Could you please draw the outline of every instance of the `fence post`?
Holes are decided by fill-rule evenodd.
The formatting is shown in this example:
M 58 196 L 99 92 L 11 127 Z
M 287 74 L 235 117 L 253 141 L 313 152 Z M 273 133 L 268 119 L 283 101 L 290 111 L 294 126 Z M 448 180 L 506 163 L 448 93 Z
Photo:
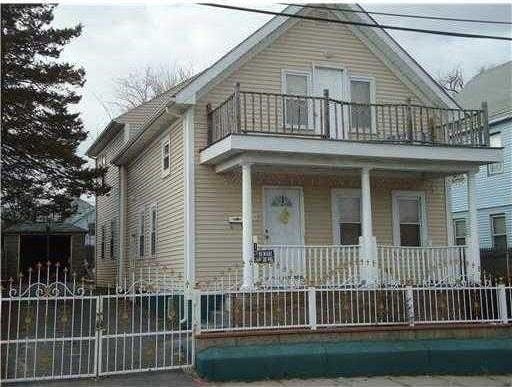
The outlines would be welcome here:
M 504 284 L 498 284 L 497 289 L 498 307 L 499 317 L 503 324 L 509 323 L 508 322 L 508 313 L 507 304 L 506 293 L 506 289 Z
M 407 316 L 409 323 L 410 327 L 414 325 L 415 316 L 414 305 L 414 298 L 413 289 L 411 286 L 407 286 L 406 289 L 406 308 Z
M 191 289 L 192 301 L 192 325 L 193 335 L 197 335 L 201 333 L 201 292 L 197 289 Z
M 329 96 L 329 92 L 328 88 L 323 90 L 324 102 L 324 121 L 325 125 L 324 129 L 325 133 L 324 134 L 325 138 L 330 138 L 330 113 Z
M 408 97 L 406 101 L 407 105 L 407 129 L 409 138 L 409 142 L 413 142 L 413 129 L 412 114 L 412 110 L 411 103 L 412 101 L 410 97 Z
M 240 133 L 241 129 L 241 113 L 240 92 L 240 83 L 236 81 L 234 89 L 234 105 L 235 127 L 235 133 Z
M 482 132 L 483 130 L 482 136 L 483 144 L 473 144 L 475 145 L 479 145 L 490 146 L 489 133 L 488 107 L 487 102 L 483 101 L 481 106 L 482 108 L 482 119 L 483 123 Z
M 309 325 L 312 330 L 316 330 L 317 326 L 317 320 L 316 299 L 316 290 L 314 287 L 310 287 L 309 289 L 308 287 L 308 309 Z
M 212 144 L 213 140 L 213 125 L 212 108 L 210 103 L 209 102 L 206 106 L 207 122 L 207 145 L 208 145 Z
M 97 378 L 101 374 L 102 357 L 102 341 L 103 319 L 103 296 L 97 296 L 96 299 L 95 329 L 95 340 L 94 365 L 94 374 Z

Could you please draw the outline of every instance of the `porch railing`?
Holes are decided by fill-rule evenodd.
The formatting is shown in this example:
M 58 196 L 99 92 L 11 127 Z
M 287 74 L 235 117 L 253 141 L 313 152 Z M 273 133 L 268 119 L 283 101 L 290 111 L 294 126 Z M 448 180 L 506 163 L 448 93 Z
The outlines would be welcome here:
M 377 246 L 377 258 L 379 269 L 380 282 L 386 284 L 406 283 L 413 284 L 456 283 L 461 281 L 466 278 L 466 267 L 465 262 L 466 250 L 466 246 L 428 247 L 381 246 Z
M 272 249 L 274 253 L 274 262 L 254 264 L 254 282 L 263 287 L 294 286 L 335 285 L 360 283 L 360 261 L 359 246 L 355 245 L 347 246 L 336 245 L 324 246 L 282 245 L 261 245 L 260 249 Z
M 481 110 L 453 109 L 425 106 L 411 103 L 410 100 L 402 104 L 380 103 L 365 104 L 331 99 L 327 93 L 322 96 L 308 96 L 250 91 L 240 91 L 237 87 L 234 93 L 214 109 L 207 105 L 208 145 L 234 133 L 239 134 L 251 133 L 258 134 L 309 137 L 355 141 L 371 141 L 395 143 L 410 143 L 434 145 L 451 145 L 475 147 L 488 146 L 489 142 L 487 108 L 484 102 Z

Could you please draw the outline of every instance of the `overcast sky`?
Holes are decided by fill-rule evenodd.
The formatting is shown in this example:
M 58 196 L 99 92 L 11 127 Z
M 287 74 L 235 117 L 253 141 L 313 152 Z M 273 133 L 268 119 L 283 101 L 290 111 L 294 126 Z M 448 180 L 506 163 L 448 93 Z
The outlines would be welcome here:
M 55 24 L 61 26 L 83 23 L 83 34 L 64 49 L 63 59 L 85 68 L 87 81 L 82 91 L 83 98 L 79 106 L 85 126 L 89 133 L 89 138 L 80 148 L 81 153 L 86 149 L 110 119 L 105 106 L 110 108 L 112 115 L 116 113 L 109 104 L 114 98 L 114 79 L 125 76 L 148 65 L 155 66 L 178 64 L 192 65 L 194 72 L 204 69 L 253 32 L 268 20 L 269 16 L 213 8 L 192 4 L 170 4 L 166 5 L 83 6 L 73 5 L 60 5 L 55 10 Z M 512 46 L 510 42 L 460 38 L 413 33 L 387 31 L 428 71 L 434 76 L 460 65 L 467 81 L 482 67 L 499 64 L 512 59 Z M 372 11 L 425 14 L 439 16 L 494 20 L 512 21 L 512 4 L 477 5 L 453 4 L 400 5 L 362 4 L 367 10 Z M 446 22 L 378 16 L 377 20 L 383 24 L 493 35 L 512 36 L 511 25 L 498 25 Z M 256 7 L 279 11 L 284 6 L 267 4 Z

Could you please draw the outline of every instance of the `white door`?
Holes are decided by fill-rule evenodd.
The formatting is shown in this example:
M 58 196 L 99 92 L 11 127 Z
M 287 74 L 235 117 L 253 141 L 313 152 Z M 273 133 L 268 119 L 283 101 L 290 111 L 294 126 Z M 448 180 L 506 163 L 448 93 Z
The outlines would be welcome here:
M 324 94 L 324 90 L 328 90 L 330 98 L 341 102 L 344 98 L 344 93 L 343 70 L 334 68 L 324 67 L 315 67 L 314 84 L 315 95 L 322 98 Z M 330 138 L 343 138 L 342 127 L 342 105 L 340 104 L 330 103 L 330 112 L 329 116 L 330 122 Z M 323 134 L 321 130 L 321 115 L 323 115 L 324 111 L 320 112 L 320 106 L 316 109 L 317 119 L 317 131 Z
M 302 205 L 301 190 L 297 188 L 281 187 L 265 188 L 265 222 L 264 226 L 265 244 L 280 245 L 298 245 L 303 244 L 302 225 Z
M 273 188 L 265 188 L 264 194 L 265 212 L 264 233 L 265 231 L 265 244 L 280 245 L 273 248 L 275 256 L 275 261 L 270 269 L 270 273 L 266 277 L 267 284 L 274 286 L 282 286 L 300 283 L 304 280 L 305 257 L 303 248 L 299 246 L 304 244 L 302 227 L 303 223 L 302 202 L 302 191 L 296 188 L 282 187 L 277 187 Z

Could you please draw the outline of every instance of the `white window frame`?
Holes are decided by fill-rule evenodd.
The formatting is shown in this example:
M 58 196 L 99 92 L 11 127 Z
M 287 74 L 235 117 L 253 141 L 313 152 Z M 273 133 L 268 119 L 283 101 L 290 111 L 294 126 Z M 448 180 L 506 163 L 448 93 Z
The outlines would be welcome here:
M 426 195 L 424 191 L 392 191 L 392 219 L 393 239 L 393 243 L 396 247 L 401 245 L 400 230 L 399 207 L 398 203 L 399 199 L 420 199 L 420 245 L 425 247 L 428 243 L 428 229 L 426 205 Z
M 158 249 L 158 210 L 157 203 L 153 203 L 150 207 L 149 216 L 149 252 L 151 257 L 156 257 Z M 153 226 L 153 211 L 155 214 L 155 223 Z M 154 250 L 153 247 L 153 232 L 154 234 Z
M 341 244 L 339 222 L 338 224 L 339 214 L 339 209 L 337 203 L 337 198 L 341 197 L 346 198 L 358 198 L 360 201 L 360 224 L 362 224 L 362 204 L 361 202 L 362 198 L 361 189 L 331 189 L 331 221 L 333 243 L 339 245 Z
M 166 177 L 170 174 L 171 164 L 171 149 L 170 138 L 167 136 L 161 141 L 160 146 L 160 159 L 161 173 L 162 177 Z M 165 159 L 167 158 L 168 162 L 168 168 L 165 168 Z M 165 147 L 168 146 L 168 152 L 167 156 L 165 154 Z
M 498 213 L 494 214 L 490 214 L 490 224 L 491 232 L 492 244 L 493 248 L 496 248 L 495 243 L 495 237 L 500 236 L 505 236 L 506 246 L 507 249 L 509 247 L 508 242 L 507 225 L 507 221 L 506 214 L 504 213 Z M 505 233 L 497 234 L 494 231 L 494 219 L 496 219 L 497 218 L 503 218 L 504 220 L 505 229 Z
M 465 241 L 464 245 L 467 245 L 467 237 L 468 239 L 467 228 L 468 223 L 466 217 L 457 217 L 452 220 L 453 226 L 453 241 L 454 245 L 457 245 L 457 239 L 462 238 L 462 237 L 458 237 L 456 231 L 457 231 L 456 224 L 458 222 L 464 221 L 465 223 L 465 231 L 466 231 L 463 237 Z
M 282 69 L 281 74 L 281 88 L 282 94 L 287 94 L 287 87 L 286 76 L 288 75 L 305 76 L 307 79 L 306 85 L 307 89 L 305 97 L 312 97 L 312 75 L 310 71 L 306 71 L 286 69 Z M 312 127 L 313 119 L 313 113 L 311 104 L 309 99 L 307 99 L 308 113 L 308 121 L 306 126 L 300 125 L 300 128 L 304 130 L 311 130 L 312 132 L 316 129 Z M 284 103 L 283 108 L 284 120 L 286 129 L 293 127 L 287 121 L 286 103 Z M 295 124 L 294 127 L 298 127 Z
M 136 255 L 138 259 L 144 259 L 146 252 L 146 247 L 145 224 L 145 211 L 142 207 L 137 213 L 137 242 L 136 244 L 137 248 Z M 143 239 L 142 250 L 141 248 L 141 235 Z
M 498 163 L 487 164 L 487 175 L 490 176 L 501 174 L 503 173 L 504 166 L 502 161 Z M 500 132 L 490 133 L 489 140 L 491 141 L 492 136 L 499 136 L 499 139 L 500 147 L 502 147 L 503 143 L 502 133 Z
M 351 82 L 354 81 L 365 82 L 369 83 L 370 87 L 370 104 L 376 104 L 376 82 L 374 77 L 366 75 L 353 74 L 349 74 L 348 79 L 348 86 L 347 84 L 349 100 L 351 103 L 352 101 Z M 374 108 L 370 107 L 371 121 L 371 127 L 370 129 L 372 133 L 376 133 L 377 128 L 376 127 L 376 113 Z M 351 128 L 348 129 L 351 130 Z

